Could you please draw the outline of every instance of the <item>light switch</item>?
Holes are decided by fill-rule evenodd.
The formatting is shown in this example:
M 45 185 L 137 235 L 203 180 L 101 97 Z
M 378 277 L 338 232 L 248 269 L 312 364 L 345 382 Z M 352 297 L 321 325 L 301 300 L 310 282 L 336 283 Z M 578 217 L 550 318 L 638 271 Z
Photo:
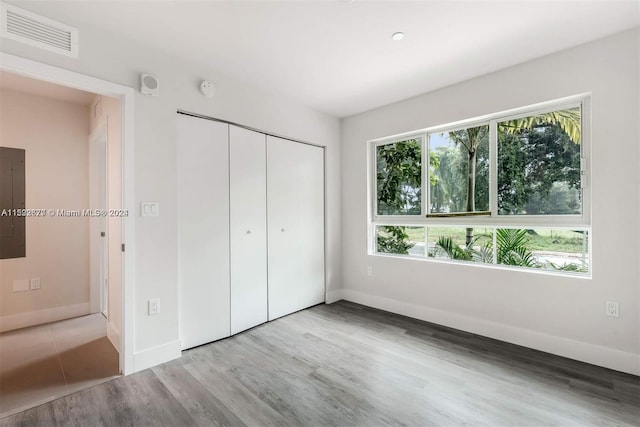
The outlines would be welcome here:
M 40 278 L 31 278 L 30 282 L 30 286 L 31 290 L 37 290 L 41 289 L 41 285 Z
M 141 205 L 141 216 L 146 217 L 158 217 L 159 215 L 159 202 L 142 202 Z

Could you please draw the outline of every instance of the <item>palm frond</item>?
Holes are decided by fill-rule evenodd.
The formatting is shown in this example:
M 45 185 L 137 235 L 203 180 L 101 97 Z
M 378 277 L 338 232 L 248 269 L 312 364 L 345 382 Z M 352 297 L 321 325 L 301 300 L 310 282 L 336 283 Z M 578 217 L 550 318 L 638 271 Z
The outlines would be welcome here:
M 454 243 L 452 238 L 447 236 L 440 236 L 436 243 L 437 253 L 442 253 L 450 259 L 462 260 L 471 261 L 473 256 L 464 249 L 463 249 L 458 245 Z
M 528 233 L 526 229 L 498 229 L 496 232 L 497 254 L 497 261 L 499 264 L 519 266 L 530 267 L 536 267 L 538 264 L 535 257 L 531 251 L 527 246 L 528 238 Z
M 551 125 L 558 125 L 566 134 L 573 143 L 580 144 L 581 138 L 581 124 L 580 111 L 577 109 L 570 109 L 551 112 L 538 115 L 520 118 L 500 123 L 500 129 L 505 132 L 511 134 L 519 133 L 525 131 L 530 130 L 538 126 Z
M 580 272 L 588 272 L 588 268 L 586 266 L 573 263 L 565 263 L 561 265 L 556 264 L 552 262 L 549 262 L 549 265 L 555 270 L 559 271 Z

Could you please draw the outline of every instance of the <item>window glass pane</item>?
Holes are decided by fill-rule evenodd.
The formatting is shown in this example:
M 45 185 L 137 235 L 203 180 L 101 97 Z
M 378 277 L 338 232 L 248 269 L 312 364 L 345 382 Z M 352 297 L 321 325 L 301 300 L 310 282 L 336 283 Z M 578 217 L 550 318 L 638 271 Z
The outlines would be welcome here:
M 488 125 L 441 133 L 429 134 L 430 164 L 429 172 L 430 186 L 430 213 L 445 213 L 483 211 L 489 211 L 489 148 Z
M 588 231 L 583 231 L 548 229 L 496 229 L 497 260 L 499 264 L 542 269 L 554 271 L 565 271 L 585 273 L 589 272 Z
M 582 214 L 581 192 L 580 155 L 581 150 L 580 143 L 581 127 L 580 108 L 574 108 L 498 123 L 498 213 L 502 215 L 547 215 Z
M 435 258 L 466 262 L 472 262 L 490 264 L 496 263 L 505 266 L 546 270 L 556 272 L 589 273 L 589 232 L 584 230 L 554 229 L 537 228 L 530 229 L 497 228 L 482 226 L 470 228 L 459 226 L 454 227 L 440 226 L 414 226 L 376 225 L 376 253 L 381 253 Z M 426 244 L 425 249 L 425 231 L 427 231 Z
M 432 227 L 428 227 L 428 256 L 438 258 L 452 259 L 456 260 L 489 263 L 493 263 L 493 252 L 492 248 L 493 234 L 493 229 L 484 227 L 473 228 L 457 227 L 445 227 L 436 226 Z M 470 238 L 466 237 L 470 234 Z M 469 240 L 469 244 L 465 243 Z
M 406 255 L 424 256 L 425 250 L 425 227 L 391 226 L 376 226 L 376 253 L 386 253 Z
M 421 165 L 422 157 L 421 140 L 417 138 L 376 147 L 376 173 L 377 215 L 421 215 L 421 202 L 422 174 Z

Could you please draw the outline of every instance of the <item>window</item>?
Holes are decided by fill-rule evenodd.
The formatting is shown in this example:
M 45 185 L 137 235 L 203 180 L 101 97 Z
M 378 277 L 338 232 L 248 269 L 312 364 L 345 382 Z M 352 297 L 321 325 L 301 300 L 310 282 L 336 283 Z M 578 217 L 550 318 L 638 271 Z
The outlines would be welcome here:
M 377 215 L 419 215 L 421 211 L 421 205 L 422 171 L 421 166 L 422 140 L 418 137 L 376 147 L 376 167 Z
M 446 213 L 475 212 L 489 211 L 489 125 L 481 125 L 455 130 L 441 131 L 429 133 L 430 173 L 431 179 L 429 211 L 431 214 Z
M 588 134 L 585 130 L 589 97 L 580 96 L 496 114 L 455 124 L 430 128 L 400 137 L 371 141 L 371 189 L 370 253 L 387 254 L 462 262 L 470 262 L 575 273 L 590 273 L 590 215 L 588 177 Z
M 580 192 L 581 177 L 580 108 L 573 108 L 499 122 L 497 126 L 498 144 L 498 186 L 497 190 L 498 206 L 498 215 L 554 215 L 581 214 L 582 210 Z

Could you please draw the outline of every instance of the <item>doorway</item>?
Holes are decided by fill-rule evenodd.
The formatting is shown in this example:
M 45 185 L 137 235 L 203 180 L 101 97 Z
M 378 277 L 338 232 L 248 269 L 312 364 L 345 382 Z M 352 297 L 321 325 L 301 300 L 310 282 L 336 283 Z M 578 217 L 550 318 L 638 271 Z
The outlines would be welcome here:
M 49 82 L 114 98 L 120 102 L 122 107 L 121 114 L 121 146 L 122 172 L 120 188 L 122 192 L 121 196 L 122 207 L 132 214 L 122 218 L 122 226 L 120 238 L 122 245 L 122 249 L 126 248 L 122 255 L 122 292 L 116 304 L 121 308 L 121 328 L 119 340 L 120 344 L 119 352 L 120 356 L 119 365 L 120 371 L 125 375 L 135 372 L 134 361 L 134 324 L 135 312 L 134 307 L 135 255 L 135 205 L 134 188 L 135 176 L 134 153 L 134 104 L 135 92 L 133 88 L 125 86 L 39 62 L 0 52 L 0 70 L 6 71 L 44 81 Z
M 115 374 L 133 372 L 133 324 L 132 301 L 133 252 L 124 252 L 124 242 L 128 249 L 133 249 L 133 216 L 119 218 L 118 223 L 111 227 L 107 216 L 95 212 L 105 212 L 113 200 L 117 201 L 117 207 L 123 210 L 132 205 L 132 192 L 125 193 L 125 187 L 133 175 L 132 150 L 133 93 L 132 89 L 6 54 L 0 53 L 0 70 L 22 76 L 36 77 L 38 81 L 61 83 L 65 86 L 93 92 L 95 98 L 105 100 L 109 95 L 116 96 L 110 99 L 121 107 L 114 122 L 119 121 L 121 128 L 113 134 L 121 138 L 120 149 L 109 152 L 107 140 L 113 123 L 103 123 L 95 128 L 85 143 L 89 152 L 85 161 L 91 166 L 86 185 L 90 190 L 90 201 L 84 206 L 90 219 L 89 232 L 96 228 L 98 239 L 93 239 L 86 245 L 92 247 L 91 270 L 90 300 L 86 304 L 88 308 L 84 313 L 80 304 L 75 304 L 70 315 L 74 319 L 16 330 L 0 335 L 2 349 L 24 347 L 46 365 L 47 360 L 74 358 L 69 338 L 65 338 L 64 330 L 72 330 L 74 339 L 83 336 L 91 340 L 86 345 L 77 343 L 72 346 L 88 349 L 92 345 L 105 349 L 110 346 L 116 356 L 115 363 L 103 363 L 102 366 L 115 366 Z M 67 343 L 56 342 L 55 347 L 65 349 L 64 354 L 56 356 L 36 350 L 39 337 L 46 337 L 45 341 L 61 339 Z M 109 154 L 120 162 L 117 183 L 110 188 L 107 177 Z M 121 261 L 113 276 L 109 275 L 109 255 Z M 118 292 L 109 292 L 110 278 L 121 283 Z M 91 335 L 97 330 L 102 328 L 109 324 L 105 337 Z M 56 309 L 47 311 L 46 315 L 61 318 L 61 313 Z M 26 378 L 26 375 L 12 375 L 21 370 L 14 368 L 11 378 Z M 68 393 L 74 391 L 74 385 L 66 380 Z M 96 116 L 96 104 L 91 106 L 92 121 Z M 83 365 L 74 361 L 65 366 L 77 367 Z M 73 377 L 73 373 L 68 371 L 61 376 Z M 0 327 L 5 323 L 0 312 Z M 75 317 L 88 312 L 97 314 Z M 114 372 L 113 367 L 107 376 L 101 378 L 108 378 Z M 60 397 L 57 392 L 48 397 Z M 14 354 L 14 360 L 21 359 Z M 5 367 L 11 364 L 2 363 Z
M 108 280 L 108 272 L 121 270 L 120 257 L 106 258 L 110 246 L 119 244 L 119 238 L 108 239 L 107 223 L 112 221 L 113 229 L 120 229 L 120 218 L 109 218 L 104 214 L 111 203 L 107 185 L 111 174 L 118 175 L 121 168 L 119 158 L 108 161 L 107 151 L 121 152 L 119 135 L 108 136 L 108 114 L 120 116 L 120 105 L 95 94 L 35 80 L 0 70 L 0 101 L 3 114 L 0 118 L 0 130 L 3 149 L 21 153 L 20 157 L 1 165 L 2 175 L 8 177 L 12 185 L 1 187 L 3 210 L 6 204 L 14 205 L 15 196 L 26 211 L 16 215 L 24 218 L 26 234 L 6 233 L 11 243 L 22 236 L 24 251 L 4 253 L 0 262 L 1 300 L 0 307 L 0 413 L 4 414 L 102 382 L 119 374 L 118 340 L 108 335 L 108 328 L 120 331 L 119 306 L 108 307 L 108 295 L 119 291 L 120 279 Z M 89 277 L 93 275 L 99 279 L 98 303 L 92 307 Z M 107 110 L 93 112 L 97 102 L 110 106 Z M 0 223 L 10 222 L 13 215 L 2 215 Z M 115 203 L 118 207 L 119 189 L 114 184 Z M 98 238 L 97 245 L 91 248 L 93 234 Z M 97 267 L 91 275 L 92 265 Z

